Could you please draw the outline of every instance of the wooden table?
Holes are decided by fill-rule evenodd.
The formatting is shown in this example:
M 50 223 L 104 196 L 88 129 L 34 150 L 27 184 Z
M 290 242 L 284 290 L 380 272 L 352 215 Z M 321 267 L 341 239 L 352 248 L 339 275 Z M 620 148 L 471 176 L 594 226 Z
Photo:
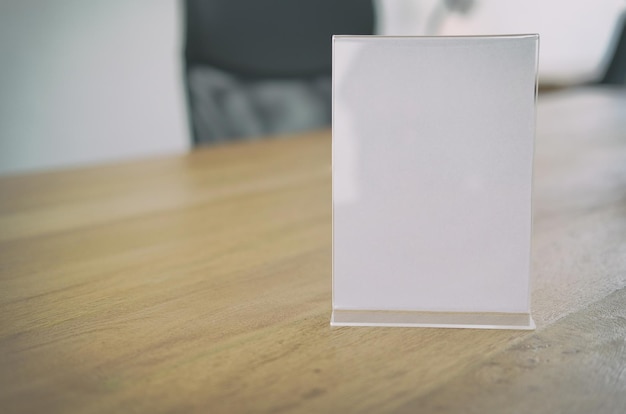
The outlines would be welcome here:
M 331 216 L 330 134 L 327 130 L 287 139 L 276 139 L 197 150 L 189 155 L 67 171 L 0 178 L 0 412 L 26 412 L 191 412 L 214 413 L 263 412 L 452 412 L 571 413 L 626 412 L 626 93 L 606 90 L 581 90 L 540 96 L 536 153 L 532 313 L 538 325 L 537 332 L 384 328 L 329 328 L 331 291 Z

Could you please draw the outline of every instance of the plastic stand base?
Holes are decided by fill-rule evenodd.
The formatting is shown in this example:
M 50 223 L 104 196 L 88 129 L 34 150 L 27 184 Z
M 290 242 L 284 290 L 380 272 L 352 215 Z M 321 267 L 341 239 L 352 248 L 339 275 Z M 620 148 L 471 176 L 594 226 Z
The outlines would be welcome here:
M 480 313 L 458 312 L 433 312 L 411 311 L 383 311 L 361 310 L 333 310 L 330 326 L 375 326 L 400 327 L 460 328 L 495 329 L 533 330 L 537 327 L 529 313 L 498 313 L 486 312 Z

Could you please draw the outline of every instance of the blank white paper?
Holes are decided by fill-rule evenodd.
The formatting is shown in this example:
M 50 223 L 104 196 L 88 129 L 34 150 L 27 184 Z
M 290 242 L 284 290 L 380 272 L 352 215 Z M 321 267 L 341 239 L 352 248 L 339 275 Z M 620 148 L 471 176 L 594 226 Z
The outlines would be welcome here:
M 532 210 L 531 203 L 538 35 L 487 37 L 409 37 L 335 36 L 333 51 L 333 311 L 395 311 L 530 314 L 529 289 Z

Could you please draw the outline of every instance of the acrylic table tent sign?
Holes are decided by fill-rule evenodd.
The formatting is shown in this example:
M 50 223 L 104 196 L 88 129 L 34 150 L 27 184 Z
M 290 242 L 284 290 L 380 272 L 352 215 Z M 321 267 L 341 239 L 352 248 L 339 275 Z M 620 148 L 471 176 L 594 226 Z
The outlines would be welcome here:
M 531 202 L 538 50 L 538 35 L 512 35 L 504 36 L 420 37 L 334 36 L 333 43 L 333 307 L 331 326 L 394 326 L 535 329 L 530 313 L 530 271 L 532 208 Z

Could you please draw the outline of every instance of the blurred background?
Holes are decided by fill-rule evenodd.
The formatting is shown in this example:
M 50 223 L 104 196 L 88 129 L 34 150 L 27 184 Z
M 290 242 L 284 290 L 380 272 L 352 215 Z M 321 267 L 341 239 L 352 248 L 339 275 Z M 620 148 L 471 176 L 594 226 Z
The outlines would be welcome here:
M 374 0 L 267 0 L 260 2 L 237 0 L 184 0 L 0 0 L 0 174 L 12 174 L 111 162 L 167 154 L 183 153 L 196 146 L 323 128 L 330 126 L 331 90 L 331 34 L 448 35 L 535 33 L 541 34 L 539 79 L 541 91 L 589 85 L 624 86 L 626 43 L 624 32 L 626 0 Z

